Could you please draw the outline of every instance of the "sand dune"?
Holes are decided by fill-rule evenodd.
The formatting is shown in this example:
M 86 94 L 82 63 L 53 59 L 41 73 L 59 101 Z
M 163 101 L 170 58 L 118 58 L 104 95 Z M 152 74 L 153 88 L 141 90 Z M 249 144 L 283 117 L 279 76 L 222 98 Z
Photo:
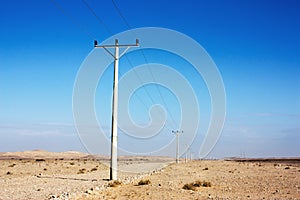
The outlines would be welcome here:
M 0 153 L 0 160 L 7 159 L 35 159 L 39 158 L 54 159 L 64 158 L 68 159 L 72 159 L 83 158 L 89 155 L 90 154 L 86 154 L 79 152 L 74 151 L 60 152 L 50 152 L 43 150 L 34 150 L 32 151 L 14 152 L 6 152 Z

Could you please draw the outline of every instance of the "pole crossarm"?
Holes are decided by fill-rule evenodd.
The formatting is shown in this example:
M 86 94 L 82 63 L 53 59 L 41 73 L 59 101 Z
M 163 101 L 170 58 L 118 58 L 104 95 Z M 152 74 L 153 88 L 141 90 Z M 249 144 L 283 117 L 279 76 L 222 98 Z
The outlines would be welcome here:
M 118 131 L 117 133 L 118 117 L 118 74 L 119 62 L 119 58 L 125 54 L 127 50 L 131 47 L 138 47 L 139 45 L 139 41 L 137 38 L 135 44 L 125 44 L 119 45 L 118 40 L 117 38 L 114 45 L 98 45 L 98 43 L 95 39 L 94 43 L 94 47 L 97 48 L 102 48 L 106 50 L 114 59 L 114 71 L 113 88 L 112 109 L 112 117 L 111 138 L 111 151 L 110 172 L 110 180 L 117 180 L 117 143 L 118 145 L 117 139 Z M 122 48 L 126 47 L 126 48 L 120 55 L 119 50 L 120 46 Z M 113 48 L 115 49 L 115 53 L 114 54 L 109 51 L 109 48 Z
M 126 47 L 126 48 L 119 56 L 120 59 L 127 51 L 130 47 L 138 47 L 139 45 L 139 41 L 140 40 L 136 39 L 136 43 L 134 44 L 118 44 L 118 40 L 116 38 L 114 45 L 98 45 L 98 43 L 95 39 L 94 43 L 94 47 L 97 48 L 102 48 L 106 50 L 114 59 L 117 59 L 114 54 L 109 51 L 108 49 L 110 48 L 114 48 L 119 47 L 119 48 Z
M 94 46 L 95 48 L 100 47 L 110 48 L 121 47 L 136 47 L 140 45 L 137 43 L 135 44 L 129 44 L 115 45 L 98 45 Z

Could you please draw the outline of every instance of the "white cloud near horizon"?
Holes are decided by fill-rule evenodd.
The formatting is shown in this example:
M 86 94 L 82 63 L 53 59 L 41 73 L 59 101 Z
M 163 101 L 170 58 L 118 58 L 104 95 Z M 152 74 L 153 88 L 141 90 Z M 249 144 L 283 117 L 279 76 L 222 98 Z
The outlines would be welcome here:
M 0 136 L 6 135 L 15 136 L 23 135 L 30 136 L 45 136 L 49 135 L 54 136 L 54 135 L 59 136 L 63 136 L 74 135 L 75 131 L 75 127 L 73 124 L 69 123 L 58 123 L 51 122 L 47 123 L 27 124 L 22 123 L 10 124 L 0 124 Z

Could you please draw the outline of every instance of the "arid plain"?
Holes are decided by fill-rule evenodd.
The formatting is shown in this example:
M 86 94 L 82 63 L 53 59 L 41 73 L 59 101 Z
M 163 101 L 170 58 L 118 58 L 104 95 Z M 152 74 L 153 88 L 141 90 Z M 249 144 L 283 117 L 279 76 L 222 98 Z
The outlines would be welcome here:
M 120 157 L 119 168 L 119 182 L 109 181 L 109 168 L 107 164 L 108 160 L 104 157 L 97 157 L 77 152 L 54 153 L 39 150 L 33 151 L 6 153 L 0 153 L 0 200 L 17 199 L 78 199 L 82 200 L 89 199 L 300 199 L 300 159 L 265 159 L 251 160 L 247 159 L 231 160 L 197 160 L 176 164 L 170 158 L 160 157 Z

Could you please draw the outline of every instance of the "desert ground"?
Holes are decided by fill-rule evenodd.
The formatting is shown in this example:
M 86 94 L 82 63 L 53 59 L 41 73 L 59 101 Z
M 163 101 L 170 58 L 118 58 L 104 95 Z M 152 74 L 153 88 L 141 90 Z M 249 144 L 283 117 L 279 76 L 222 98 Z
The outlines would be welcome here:
M 109 181 L 109 167 L 105 164 L 109 161 L 103 157 L 97 157 L 77 152 L 53 153 L 39 150 L 33 151 L 6 153 L 0 153 L 0 200 L 15 199 L 77 199 L 81 200 L 100 199 L 300 199 L 300 159 L 258 159 L 196 160 L 186 162 L 182 161 L 178 164 L 173 162 L 173 159 L 164 157 L 120 157 L 119 165 L 118 182 Z

